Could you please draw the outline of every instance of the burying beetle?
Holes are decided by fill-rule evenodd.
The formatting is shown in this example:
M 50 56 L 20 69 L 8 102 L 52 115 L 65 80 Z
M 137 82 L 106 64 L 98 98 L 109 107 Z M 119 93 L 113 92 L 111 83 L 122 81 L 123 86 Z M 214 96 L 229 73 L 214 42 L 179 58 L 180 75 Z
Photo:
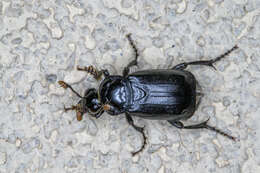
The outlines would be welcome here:
M 82 68 L 77 67 L 78 70 L 87 72 L 93 75 L 96 80 L 100 79 L 104 74 L 104 78 L 100 85 L 98 90 L 91 88 L 85 91 L 84 98 L 79 94 L 68 84 L 63 81 L 57 82 L 64 88 L 70 88 L 72 92 L 81 98 L 77 105 L 69 108 L 64 107 L 65 111 L 72 110 L 76 111 L 77 120 L 80 121 L 84 113 L 88 113 L 93 117 L 98 118 L 105 112 L 111 115 L 118 115 L 124 113 L 128 122 L 131 126 L 142 134 L 144 142 L 141 148 L 137 152 L 132 152 L 133 156 L 140 152 L 144 149 L 146 143 L 146 137 L 144 131 L 144 127 L 139 127 L 134 124 L 132 116 L 136 116 L 147 119 L 162 120 L 167 120 L 172 125 L 180 129 L 208 129 L 216 132 L 233 140 L 235 140 L 235 138 L 218 129 L 207 124 L 208 120 L 194 125 L 185 126 L 181 121 L 189 119 L 194 113 L 199 104 L 199 100 L 195 98 L 201 96 L 201 93 L 196 92 L 196 86 L 198 84 L 193 74 L 185 69 L 188 65 L 206 65 L 214 68 L 213 63 L 217 62 L 239 47 L 235 46 L 225 53 L 214 59 L 209 60 L 186 62 L 177 65 L 170 69 L 158 69 L 139 71 L 129 74 L 130 67 L 137 65 L 138 51 L 129 33 L 127 37 L 135 53 L 135 59 L 126 66 L 123 71 L 123 76 L 117 75 L 110 75 L 107 69 L 99 71 L 92 66 Z

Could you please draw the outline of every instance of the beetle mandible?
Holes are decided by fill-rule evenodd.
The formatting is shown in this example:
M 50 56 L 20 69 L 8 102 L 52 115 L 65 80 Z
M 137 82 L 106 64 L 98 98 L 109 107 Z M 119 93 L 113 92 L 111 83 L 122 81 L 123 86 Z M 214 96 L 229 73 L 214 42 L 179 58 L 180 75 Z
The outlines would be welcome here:
M 104 78 L 99 86 L 98 90 L 91 88 L 86 90 L 84 96 L 82 96 L 75 91 L 71 86 L 63 81 L 58 82 L 64 89 L 68 88 L 81 99 L 76 105 L 68 108 L 64 107 L 65 111 L 72 110 L 76 110 L 76 116 L 78 121 L 82 120 L 83 113 L 87 113 L 96 118 L 98 118 L 105 112 L 111 115 L 118 115 L 124 113 L 127 121 L 133 128 L 142 134 L 143 138 L 143 143 L 141 148 L 137 151 L 131 153 L 135 155 L 143 150 L 146 144 L 146 137 L 144 131 L 144 127 L 140 127 L 134 124 L 132 117 L 136 116 L 147 119 L 162 120 L 166 120 L 172 125 L 180 129 L 208 129 L 216 132 L 235 141 L 235 137 L 231 136 L 224 132 L 207 124 L 209 120 L 193 125 L 186 126 L 180 121 L 189 119 L 194 113 L 199 104 L 197 97 L 201 95 L 196 89 L 198 83 L 192 73 L 185 70 L 188 65 L 202 65 L 209 66 L 215 69 L 213 64 L 222 59 L 239 47 L 236 45 L 225 53 L 216 58 L 209 60 L 204 60 L 181 63 L 169 69 L 154 69 L 134 72 L 129 74 L 130 67 L 137 65 L 138 57 L 139 56 L 138 51 L 131 37 L 131 34 L 127 34 L 127 38 L 134 51 L 135 57 L 123 70 L 123 75 L 110 75 L 107 69 L 99 70 L 91 66 L 81 68 L 78 65 L 77 70 L 84 71 L 93 75 L 95 79 L 99 80 L 103 75 Z

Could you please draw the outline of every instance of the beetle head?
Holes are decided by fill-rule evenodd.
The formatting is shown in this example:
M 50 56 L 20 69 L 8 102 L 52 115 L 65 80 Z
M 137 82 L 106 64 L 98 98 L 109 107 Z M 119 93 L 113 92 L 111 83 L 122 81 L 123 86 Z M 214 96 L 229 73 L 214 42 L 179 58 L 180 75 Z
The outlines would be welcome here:
M 64 108 L 65 111 L 71 110 L 75 110 L 76 112 L 76 116 L 78 121 L 81 121 L 83 116 L 83 114 L 88 113 L 93 116 L 97 116 L 103 109 L 98 98 L 98 95 L 96 89 L 92 88 L 89 89 L 85 91 L 84 97 L 80 97 L 81 99 L 78 103 L 78 104 L 69 108 Z
M 82 100 L 86 99 L 85 100 L 82 104 L 86 107 L 88 108 L 88 112 L 93 115 L 94 114 L 95 114 L 100 111 L 100 110 L 102 107 L 101 102 L 99 100 L 97 90 L 93 88 L 91 88 L 87 90 L 86 91 L 84 95 L 84 98 Z

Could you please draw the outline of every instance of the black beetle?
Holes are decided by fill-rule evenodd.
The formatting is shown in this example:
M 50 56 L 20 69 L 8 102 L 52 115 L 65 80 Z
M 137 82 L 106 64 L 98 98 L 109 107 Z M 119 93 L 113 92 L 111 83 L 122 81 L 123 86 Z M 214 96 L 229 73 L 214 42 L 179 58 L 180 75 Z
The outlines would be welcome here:
M 104 74 L 104 78 L 100 85 L 98 90 L 91 88 L 85 91 L 84 98 L 79 94 L 68 84 L 63 81 L 59 81 L 59 84 L 64 88 L 70 88 L 77 96 L 81 98 L 77 105 L 69 108 L 64 107 L 65 111 L 72 110 L 76 110 L 77 120 L 82 120 L 83 113 L 88 113 L 94 117 L 99 118 L 104 112 L 104 111 L 111 115 L 118 115 L 124 113 L 129 124 L 143 135 L 144 141 L 142 146 L 138 151 L 131 153 L 134 155 L 140 152 L 144 149 L 146 142 L 146 138 L 144 132 L 144 128 L 136 126 L 133 121 L 132 116 L 136 116 L 147 119 L 166 120 L 175 127 L 182 129 L 199 129 L 204 128 L 212 130 L 233 140 L 235 140 L 235 138 L 207 124 L 208 120 L 194 125 L 184 126 L 181 120 L 186 120 L 192 116 L 199 104 L 199 100 L 195 98 L 202 95 L 196 91 L 198 84 L 193 74 L 185 69 L 188 65 L 206 65 L 214 68 L 213 64 L 228 55 L 234 50 L 239 47 L 235 46 L 225 53 L 216 58 L 205 61 L 196 61 L 179 64 L 170 69 L 159 70 L 159 69 L 140 71 L 129 74 L 129 68 L 133 66 L 137 65 L 138 52 L 129 33 L 127 37 L 135 53 L 135 59 L 132 61 L 124 68 L 122 76 L 118 75 L 110 75 L 107 70 L 103 70 L 99 71 L 92 66 L 82 68 L 77 67 L 78 70 L 87 72 L 93 75 L 98 81 Z

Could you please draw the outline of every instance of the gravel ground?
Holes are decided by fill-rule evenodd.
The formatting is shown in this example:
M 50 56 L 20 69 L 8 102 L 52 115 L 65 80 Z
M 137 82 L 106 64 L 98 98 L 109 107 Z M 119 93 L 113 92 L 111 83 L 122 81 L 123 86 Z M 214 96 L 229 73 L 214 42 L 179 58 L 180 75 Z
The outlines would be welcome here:
M 253 173 L 260 172 L 260 97 L 260 0 L 254 0 L 120 0 L 33 0 L 0 0 L 0 150 L 0 172 L 20 173 L 25 172 L 48 172 L 101 173 L 105 172 L 120 173 L 206 173 L 210 172 L 225 173 Z M 78 122 L 74 112 L 63 112 L 63 105 L 69 106 L 78 102 L 78 98 L 70 92 L 63 89 L 57 84 L 57 80 L 63 80 L 71 84 L 78 92 L 83 93 L 86 88 L 99 86 L 92 76 L 76 70 L 77 65 L 85 66 L 94 65 L 100 69 L 105 68 L 112 74 L 121 74 L 124 66 L 133 59 L 133 51 L 126 37 L 127 33 L 132 33 L 132 37 L 140 53 L 139 65 L 131 71 L 154 68 L 168 68 L 185 61 L 204 60 L 218 56 L 237 44 L 239 48 L 222 61 L 216 64 L 216 71 L 211 68 L 199 66 L 189 67 L 198 80 L 205 94 L 196 113 L 187 123 L 200 122 L 210 117 L 210 124 L 216 126 L 241 140 L 234 142 L 214 132 L 203 130 L 178 130 L 165 121 L 150 121 L 138 118 L 133 119 L 140 126 L 145 125 L 148 144 L 143 152 L 133 158 L 130 152 L 138 150 L 142 143 L 141 135 L 128 125 L 123 115 L 112 117 L 105 113 L 98 120 L 85 115 L 82 122 Z

